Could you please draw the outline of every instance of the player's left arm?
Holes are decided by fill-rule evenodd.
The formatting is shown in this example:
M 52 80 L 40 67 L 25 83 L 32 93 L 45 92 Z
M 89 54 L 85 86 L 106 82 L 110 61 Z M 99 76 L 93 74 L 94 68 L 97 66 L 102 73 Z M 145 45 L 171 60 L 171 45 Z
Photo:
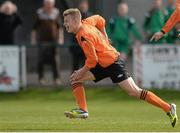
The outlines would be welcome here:
M 106 27 L 106 22 L 104 18 L 102 16 L 98 15 L 97 19 L 97 23 L 96 26 L 103 35 L 107 38 L 108 38 L 107 31 L 106 33 L 106 29 L 105 25 Z
M 84 21 L 93 26 L 94 26 L 102 32 L 104 32 L 104 30 L 106 22 L 105 20 L 102 16 L 98 15 L 93 15 L 93 16 L 86 18 Z
M 106 27 L 102 28 L 101 33 L 107 38 L 108 38 L 107 31 L 106 33 L 106 28 L 104 28 Z

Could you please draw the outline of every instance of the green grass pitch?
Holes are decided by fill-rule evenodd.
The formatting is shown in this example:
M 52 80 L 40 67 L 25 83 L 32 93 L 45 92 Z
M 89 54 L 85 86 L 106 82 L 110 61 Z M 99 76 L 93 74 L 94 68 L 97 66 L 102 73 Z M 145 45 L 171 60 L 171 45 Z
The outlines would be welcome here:
M 88 104 L 89 109 L 90 117 L 86 120 L 69 119 L 64 116 L 63 112 L 73 108 L 77 106 L 75 106 L 74 98 L 70 90 L 62 89 L 55 90 L 45 89 L 46 90 L 41 89 L 22 91 L 20 93 L 12 94 L 8 94 L 0 93 L 0 131 L 72 131 L 76 132 L 83 131 L 135 131 L 174 131 L 172 132 L 180 131 L 180 127 L 179 123 L 175 128 L 172 128 L 170 124 L 169 119 L 163 111 L 146 103 L 142 101 L 131 98 L 118 88 L 114 87 L 114 88 L 103 89 L 101 88 L 95 89 L 89 88 L 86 90 L 87 94 Z M 161 91 L 153 90 L 155 93 L 164 99 L 169 102 L 175 102 L 177 105 L 178 114 L 180 114 L 180 91 L 169 91 L 171 90 Z

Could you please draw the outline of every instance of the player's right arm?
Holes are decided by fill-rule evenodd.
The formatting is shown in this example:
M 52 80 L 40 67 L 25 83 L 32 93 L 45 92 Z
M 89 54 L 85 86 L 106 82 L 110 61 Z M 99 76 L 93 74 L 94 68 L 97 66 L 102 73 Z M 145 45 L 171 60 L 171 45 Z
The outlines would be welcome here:
M 98 61 L 98 57 L 97 57 L 95 48 L 91 42 L 84 42 L 82 46 L 82 48 L 86 57 L 85 66 L 86 68 L 90 69 L 95 67 Z
M 81 40 L 81 44 L 80 44 L 86 57 L 85 66 L 85 67 L 89 69 L 93 68 L 97 65 L 98 61 L 98 57 L 96 53 L 96 50 L 94 46 L 94 41 L 92 36 L 87 37 L 83 37 L 82 35 Z

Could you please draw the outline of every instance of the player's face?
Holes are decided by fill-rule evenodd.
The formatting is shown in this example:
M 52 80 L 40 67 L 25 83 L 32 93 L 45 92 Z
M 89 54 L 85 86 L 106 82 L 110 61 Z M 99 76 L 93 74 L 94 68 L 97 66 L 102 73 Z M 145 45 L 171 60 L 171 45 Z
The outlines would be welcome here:
M 74 19 L 73 18 L 71 15 L 68 15 L 64 17 L 64 25 L 66 29 L 67 32 L 70 33 L 75 33 L 75 31 L 77 31 L 78 24 L 76 20 Z

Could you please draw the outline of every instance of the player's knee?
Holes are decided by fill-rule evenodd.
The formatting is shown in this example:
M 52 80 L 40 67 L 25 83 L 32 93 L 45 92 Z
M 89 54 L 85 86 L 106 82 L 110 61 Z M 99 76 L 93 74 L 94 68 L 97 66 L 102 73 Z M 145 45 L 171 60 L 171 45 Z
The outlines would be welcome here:
M 80 86 L 83 86 L 82 82 L 73 82 L 75 81 L 71 82 L 70 81 L 71 87 L 73 90 Z
M 132 97 L 136 97 L 136 95 L 137 95 L 135 91 L 131 91 L 127 93 L 129 94 L 128 95 Z
M 131 90 L 128 92 L 128 94 L 129 96 L 134 97 L 139 97 L 139 93 L 140 93 L 139 89 L 135 88 Z
M 73 86 L 76 86 L 77 83 L 73 82 L 75 81 L 70 81 L 70 84 L 73 89 Z

